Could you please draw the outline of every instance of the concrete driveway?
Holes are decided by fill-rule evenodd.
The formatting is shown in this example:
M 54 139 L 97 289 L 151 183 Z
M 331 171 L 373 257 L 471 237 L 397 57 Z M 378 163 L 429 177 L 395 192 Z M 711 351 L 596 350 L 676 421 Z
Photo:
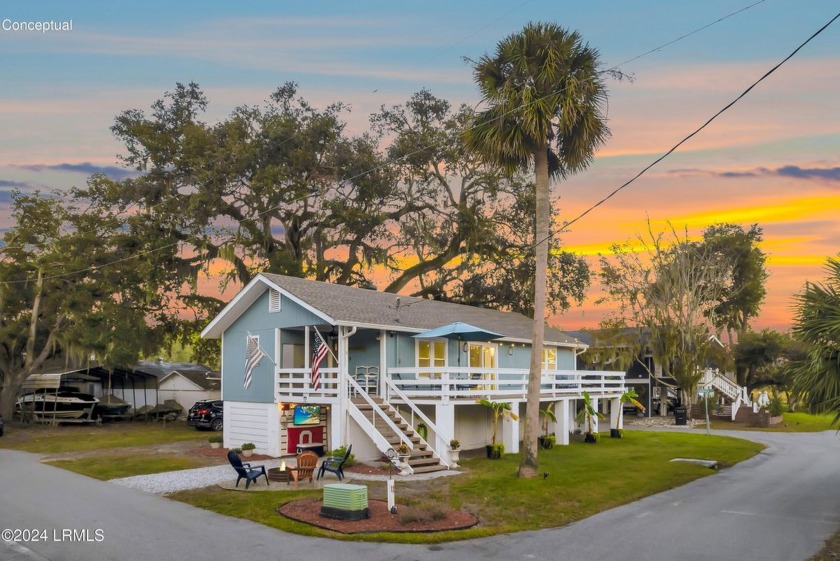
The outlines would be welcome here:
M 840 526 L 840 439 L 833 433 L 726 433 L 764 442 L 769 447 L 757 457 L 720 473 L 561 528 L 430 546 L 351 543 L 286 534 L 254 523 L 224 517 L 154 495 L 88 478 L 38 463 L 38 456 L 0 449 L 0 529 L 30 530 L 29 535 L 16 546 L 0 542 L 0 561 L 11 559 L 45 559 L 52 561 L 234 559 L 358 558 L 367 560 L 513 560 L 522 559 L 594 561 L 686 561 L 732 559 L 745 560 L 802 561 L 820 549 L 823 541 Z

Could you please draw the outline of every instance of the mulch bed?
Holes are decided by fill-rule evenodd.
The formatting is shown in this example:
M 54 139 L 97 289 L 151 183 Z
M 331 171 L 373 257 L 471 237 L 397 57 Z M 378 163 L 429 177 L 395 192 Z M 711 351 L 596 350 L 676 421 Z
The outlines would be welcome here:
M 384 532 L 438 532 L 442 531 L 466 529 L 477 525 L 479 521 L 475 515 L 462 511 L 448 511 L 444 519 L 401 523 L 399 511 L 408 507 L 397 505 L 398 515 L 391 514 L 388 510 L 386 501 L 369 500 L 370 518 L 356 521 L 336 520 L 320 516 L 321 499 L 301 499 L 286 503 L 277 508 L 277 512 L 285 517 L 321 528 L 345 534 Z

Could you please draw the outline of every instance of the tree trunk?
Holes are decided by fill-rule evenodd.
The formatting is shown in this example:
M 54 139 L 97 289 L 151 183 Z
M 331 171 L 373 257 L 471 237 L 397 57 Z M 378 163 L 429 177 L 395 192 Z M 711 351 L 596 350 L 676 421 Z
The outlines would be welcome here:
M 551 242 L 549 238 L 550 220 L 549 181 L 547 148 L 535 152 L 535 182 L 536 204 L 534 303 L 534 313 L 531 358 L 528 381 L 527 400 L 522 460 L 519 469 L 519 477 L 529 478 L 536 477 L 538 470 L 538 442 L 540 389 L 545 322 L 548 249 Z

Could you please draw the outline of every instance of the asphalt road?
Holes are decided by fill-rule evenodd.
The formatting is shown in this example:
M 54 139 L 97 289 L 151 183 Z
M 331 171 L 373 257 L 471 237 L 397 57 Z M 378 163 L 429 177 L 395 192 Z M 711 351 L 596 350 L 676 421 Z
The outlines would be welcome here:
M 250 522 L 224 517 L 154 495 L 77 475 L 39 463 L 36 455 L 0 449 L 0 529 L 19 530 L 17 544 L 0 543 L 0 561 L 16 560 L 83 561 L 215 560 L 248 559 L 295 561 L 303 559 L 347 559 L 417 561 L 468 560 L 683 561 L 718 560 L 760 561 L 801 561 L 820 549 L 824 540 L 840 527 L 840 438 L 834 433 L 750 433 L 731 433 L 767 443 L 769 448 L 753 459 L 687 485 L 603 513 L 563 528 L 429 546 L 353 543 L 290 535 Z M 630 464 L 617 469 L 633 469 Z

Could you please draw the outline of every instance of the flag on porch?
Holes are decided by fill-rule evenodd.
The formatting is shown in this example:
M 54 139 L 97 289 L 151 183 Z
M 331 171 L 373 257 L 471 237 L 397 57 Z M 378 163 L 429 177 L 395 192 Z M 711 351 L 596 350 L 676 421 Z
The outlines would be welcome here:
M 259 340 L 258 336 L 247 335 L 246 354 L 245 372 L 244 379 L 244 388 L 248 389 L 252 381 L 252 374 L 254 369 L 265 355 L 259 345 Z
M 320 381 L 319 368 L 321 363 L 327 355 L 328 351 L 328 346 L 316 333 L 313 351 L 311 377 L 312 389 L 317 392 L 320 388 Z

